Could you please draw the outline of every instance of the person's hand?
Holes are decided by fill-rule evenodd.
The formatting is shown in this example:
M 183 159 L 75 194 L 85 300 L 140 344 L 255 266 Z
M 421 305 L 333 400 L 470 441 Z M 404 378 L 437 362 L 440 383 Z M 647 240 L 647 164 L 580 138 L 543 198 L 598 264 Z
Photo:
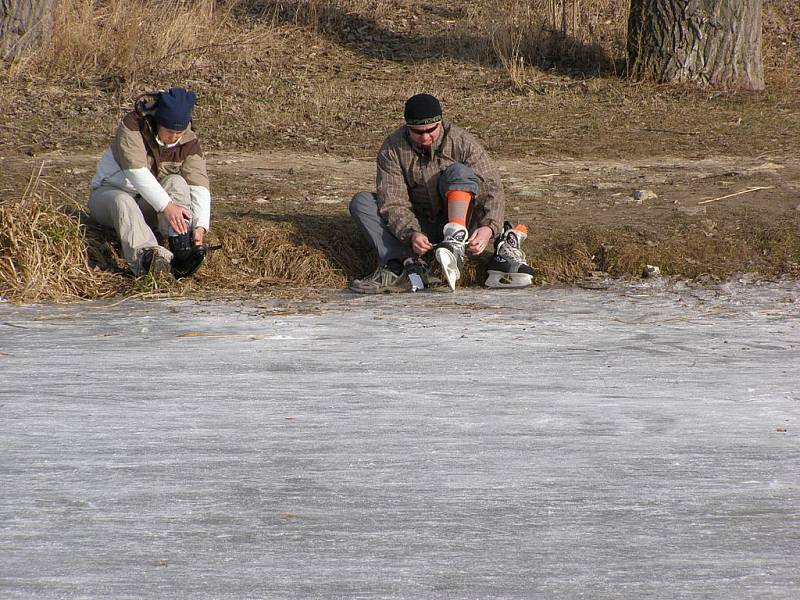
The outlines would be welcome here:
M 419 232 L 414 232 L 410 239 L 411 247 L 415 254 L 421 256 L 432 249 L 433 247 L 426 234 Z
M 163 210 L 163 214 L 174 231 L 178 234 L 184 234 L 188 232 L 188 228 L 186 221 L 191 221 L 192 216 L 191 211 L 174 203 L 173 201 L 170 201 Z
M 199 246 L 203 244 L 204 240 L 204 236 L 206 231 L 203 227 L 196 227 L 193 232 L 194 240 L 194 244 Z
M 471 255 L 478 255 L 485 251 L 492 236 L 492 229 L 487 226 L 482 226 L 473 231 L 468 241 L 467 253 Z

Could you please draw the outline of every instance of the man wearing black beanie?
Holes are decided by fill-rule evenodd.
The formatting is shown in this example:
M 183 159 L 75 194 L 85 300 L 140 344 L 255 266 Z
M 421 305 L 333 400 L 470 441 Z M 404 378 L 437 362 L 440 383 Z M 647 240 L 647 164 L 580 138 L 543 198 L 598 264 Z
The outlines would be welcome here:
M 492 238 L 497 238 L 496 249 L 508 246 L 504 224 L 504 196 L 498 171 L 478 141 L 467 131 L 443 120 L 441 106 L 437 98 L 428 94 L 416 94 L 406 101 L 404 111 L 405 124 L 396 130 L 384 142 L 377 156 L 377 193 L 358 192 L 351 201 L 349 210 L 378 255 L 379 267 L 371 277 L 352 281 L 349 289 L 361 293 L 376 293 L 410 291 L 424 287 L 427 264 L 420 258 L 432 250 L 451 291 L 461 276 L 465 254 L 478 255 L 487 250 Z M 513 264 L 515 285 L 495 285 L 491 287 L 517 287 L 530 284 L 530 270 L 523 256 Z M 490 281 L 511 280 L 498 276 Z

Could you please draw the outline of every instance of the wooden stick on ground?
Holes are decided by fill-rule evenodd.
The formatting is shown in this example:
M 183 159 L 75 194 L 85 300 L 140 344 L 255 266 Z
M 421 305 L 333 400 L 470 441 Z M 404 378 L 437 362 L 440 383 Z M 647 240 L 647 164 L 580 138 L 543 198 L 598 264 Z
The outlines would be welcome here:
M 776 186 L 760 186 L 744 190 L 731 194 L 698 202 L 698 205 L 705 204 L 729 198 L 756 191 L 772 189 Z

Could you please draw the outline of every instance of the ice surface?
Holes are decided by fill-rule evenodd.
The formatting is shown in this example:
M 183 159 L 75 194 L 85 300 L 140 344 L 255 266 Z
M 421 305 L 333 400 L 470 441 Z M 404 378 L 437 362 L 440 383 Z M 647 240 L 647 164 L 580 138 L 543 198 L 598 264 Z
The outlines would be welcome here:
M 657 282 L 650 286 L 619 286 L 606 290 L 543 288 L 365 297 L 342 293 L 326 303 L 303 302 L 289 315 L 281 302 L 243 303 L 167 301 L 23 307 L 0 304 L 0 598 L 727 598 L 800 598 L 800 356 L 800 286 L 791 282 L 764 285 L 734 283 L 707 289 Z

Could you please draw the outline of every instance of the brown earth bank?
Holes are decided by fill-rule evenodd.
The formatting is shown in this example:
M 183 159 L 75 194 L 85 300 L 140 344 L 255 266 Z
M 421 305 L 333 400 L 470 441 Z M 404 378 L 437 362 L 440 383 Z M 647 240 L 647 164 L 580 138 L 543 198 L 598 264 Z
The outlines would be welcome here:
M 753 272 L 765 277 L 800 274 L 800 162 L 799 158 L 769 155 L 756 157 L 661 158 L 618 160 L 602 159 L 497 160 L 507 195 L 507 215 L 510 220 L 527 224 L 531 233 L 524 247 L 542 282 L 577 282 L 589 277 L 638 277 L 647 265 L 657 266 L 665 276 L 725 278 L 740 272 Z M 193 294 L 254 291 L 302 286 L 343 287 L 349 278 L 366 274 L 374 265 L 369 251 L 350 219 L 346 206 L 355 191 L 374 189 L 374 160 L 287 152 L 254 153 L 213 153 L 208 157 L 215 193 L 211 241 L 222 244 L 190 286 L 170 291 Z M 74 205 L 84 205 L 97 155 L 54 153 L 36 158 L 0 157 L 0 192 L 8 198 L 27 185 L 33 171 L 39 178 L 39 186 Z M 84 217 L 93 251 L 92 264 L 120 275 L 124 269 L 109 233 L 96 228 Z M 479 260 L 468 274 L 467 284 L 480 284 L 483 274 Z M 130 283 L 123 275 L 118 285 L 124 288 Z
M 567 33 L 543 26 L 525 30 L 529 44 L 515 54 L 502 45 L 519 24 L 489 2 L 426 1 L 196 2 L 204 10 L 175 14 L 175 25 L 187 31 L 187 17 L 200 34 L 183 46 L 154 51 L 168 22 L 164 16 L 151 44 L 147 32 L 114 20 L 131 18 L 131 10 L 112 11 L 116 3 L 75 0 L 64 5 L 83 7 L 95 18 L 66 15 L 47 47 L 0 66 L 0 295 L 15 299 L 57 299 L 153 291 L 155 287 L 127 277 L 110 236 L 87 220 L 84 207 L 95 164 L 119 119 L 140 92 L 184 84 L 199 93 L 194 121 L 208 154 L 214 201 L 211 239 L 224 247 L 212 255 L 194 280 L 155 289 L 178 294 L 306 293 L 311 288 L 341 287 L 375 267 L 371 253 L 348 216 L 347 203 L 354 192 L 374 188 L 374 157 L 382 140 L 399 122 L 405 98 L 422 90 L 440 96 L 447 118 L 475 133 L 499 164 L 507 196 L 507 219 L 527 224 L 531 233 L 524 248 L 539 273 L 538 282 L 577 282 L 588 276 L 638 277 L 646 265 L 656 265 L 667 276 L 725 278 L 743 271 L 768 277 L 800 275 L 800 167 L 796 144 L 800 131 L 800 5 L 776 0 L 765 3 L 764 49 L 767 92 L 754 94 L 628 81 L 624 76 L 624 21 L 628 3 L 621 0 L 585 0 Z M 87 277 L 93 284 L 60 292 L 43 274 L 65 264 L 53 251 L 68 230 L 89 261 L 61 280 Z M 40 223 L 32 203 L 63 215 L 42 229 L 13 230 L 23 220 Z M 483 276 L 480 261 L 467 274 L 466 284 L 480 284 Z M 141 1 L 135 27 L 148 22 L 140 14 L 159 3 Z M 514 9 L 536 4 L 513 0 Z

